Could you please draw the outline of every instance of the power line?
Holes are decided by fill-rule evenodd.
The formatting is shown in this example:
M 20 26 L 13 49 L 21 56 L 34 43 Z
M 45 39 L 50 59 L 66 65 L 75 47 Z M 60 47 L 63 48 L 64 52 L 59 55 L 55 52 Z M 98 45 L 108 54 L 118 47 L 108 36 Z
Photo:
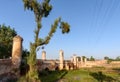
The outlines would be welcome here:
M 118 7 L 119 7 L 120 1 L 120 0 L 106 0 L 108 1 L 102 0 L 97 1 L 99 0 L 94 0 L 96 1 L 95 3 L 95 7 L 92 9 L 96 11 L 92 11 L 94 12 L 93 20 L 92 18 L 93 22 L 92 20 L 90 28 L 92 27 L 93 28 L 94 26 L 94 32 L 97 36 L 98 33 L 100 35 L 96 37 L 96 42 L 95 40 L 96 44 L 96 46 L 104 34 L 107 29 L 108 29 L 107 26 L 107 25 L 112 17 L 115 13 Z

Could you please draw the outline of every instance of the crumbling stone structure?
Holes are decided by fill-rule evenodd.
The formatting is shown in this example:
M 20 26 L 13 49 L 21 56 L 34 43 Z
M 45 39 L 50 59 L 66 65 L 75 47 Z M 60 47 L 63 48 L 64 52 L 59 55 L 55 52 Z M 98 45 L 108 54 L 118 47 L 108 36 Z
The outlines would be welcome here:
M 42 57 L 41 59 L 37 59 L 37 66 L 39 70 L 39 71 L 46 70 L 62 70 L 64 69 L 69 70 L 78 69 L 84 67 L 102 66 L 107 67 L 105 66 L 110 67 L 116 66 L 114 67 L 120 67 L 120 62 L 111 62 L 109 65 L 106 60 L 99 60 L 91 61 L 87 61 L 87 58 L 83 58 L 83 56 L 80 57 L 76 55 L 73 55 L 73 57 L 71 57 L 71 60 L 64 60 L 64 51 L 62 50 L 60 50 L 59 55 L 59 59 L 54 60 L 52 59 L 50 60 L 46 59 L 46 51 L 42 51 Z M 19 36 L 15 36 L 13 39 L 12 57 L 11 59 L 0 59 L 0 76 L 4 75 L 2 74 L 7 74 L 11 73 L 12 75 L 15 74 L 14 76 L 17 76 L 16 72 L 14 72 L 14 69 L 18 68 L 16 69 L 18 69 L 20 65 L 22 52 L 22 45 L 23 39 Z
M 60 55 L 59 64 L 59 69 L 62 70 L 63 70 L 64 66 L 64 54 L 63 50 L 60 50 L 59 55 Z
M 12 55 L 12 64 L 17 68 L 19 68 L 21 62 L 22 50 L 22 43 L 23 39 L 18 35 L 13 38 L 13 42 Z
M 22 43 L 23 39 L 19 36 L 18 35 L 14 37 L 13 40 L 12 56 L 12 58 L 8 59 L 0 59 L 0 82 L 5 82 L 9 79 L 11 79 L 9 78 L 15 79 L 19 77 L 19 67 L 21 62 L 22 48 Z
M 42 51 L 42 60 L 46 60 L 46 52 L 44 51 Z

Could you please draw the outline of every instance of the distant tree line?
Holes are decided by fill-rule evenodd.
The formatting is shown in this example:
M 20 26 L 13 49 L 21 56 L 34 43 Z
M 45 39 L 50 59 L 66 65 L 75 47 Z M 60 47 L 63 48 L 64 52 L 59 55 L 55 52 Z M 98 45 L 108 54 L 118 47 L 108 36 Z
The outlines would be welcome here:
M 107 56 L 105 56 L 104 59 L 107 60 L 116 61 L 120 61 L 120 56 L 118 56 L 115 58 L 110 58 Z
M 85 56 L 82 56 L 84 62 L 86 57 L 87 61 L 95 61 L 95 58 L 92 56 L 89 58 Z M 81 62 L 81 58 L 79 57 L 77 57 L 79 62 L 80 60 Z

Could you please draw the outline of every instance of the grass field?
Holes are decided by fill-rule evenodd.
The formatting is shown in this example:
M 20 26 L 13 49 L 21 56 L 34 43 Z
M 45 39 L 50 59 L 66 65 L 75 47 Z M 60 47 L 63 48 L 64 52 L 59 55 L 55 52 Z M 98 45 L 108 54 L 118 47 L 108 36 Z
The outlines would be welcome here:
M 92 68 L 84 68 L 77 70 L 72 70 L 68 71 L 64 70 L 60 71 L 45 71 L 45 70 L 39 73 L 39 77 L 41 80 L 41 82 L 120 82 L 120 68 L 110 68 L 98 67 L 94 67 Z M 21 81 L 17 81 L 17 82 L 26 82 L 25 77 L 24 77 L 19 80 Z M 8 81 L 9 82 L 16 82 L 16 81 Z
M 64 71 L 66 70 L 60 71 L 44 71 L 40 73 L 40 78 L 42 82 L 120 82 L 120 72 L 119 74 L 120 70 L 119 69 L 115 70 L 112 70 L 112 72 L 109 68 L 109 70 L 102 67 L 93 67 L 95 68 L 87 69 L 89 68 L 76 70 Z

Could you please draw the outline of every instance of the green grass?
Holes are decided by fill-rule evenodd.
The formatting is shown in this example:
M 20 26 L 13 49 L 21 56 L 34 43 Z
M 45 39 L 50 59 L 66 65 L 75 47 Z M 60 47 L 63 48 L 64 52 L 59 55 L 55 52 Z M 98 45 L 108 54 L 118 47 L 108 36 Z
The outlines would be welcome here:
M 107 72 L 105 68 L 97 67 L 93 67 L 95 68 L 87 69 L 89 68 L 76 70 L 64 71 L 66 70 L 60 71 L 44 71 L 40 73 L 40 76 L 41 82 L 57 82 L 59 80 L 63 80 L 60 82 L 101 82 L 99 81 L 103 80 L 103 82 L 120 82 L 120 74 L 117 72 Z M 119 71 L 120 71 L 120 70 L 116 70 Z
M 53 71 L 45 72 L 45 71 L 41 73 L 40 78 L 42 82 L 55 82 L 60 79 L 63 81 L 61 82 L 97 82 L 97 80 L 96 80 L 91 76 L 90 76 L 88 71 L 84 70 L 76 70 L 68 71 L 62 70 L 64 71 Z
M 40 76 L 41 82 L 54 82 L 58 80 L 59 79 L 63 78 L 63 76 L 68 72 L 64 70 L 62 71 L 42 71 L 40 74 Z
M 77 70 L 73 70 L 65 71 L 67 70 L 57 71 L 47 71 L 43 70 L 43 71 L 39 73 L 39 77 L 41 81 L 42 82 L 120 82 L 120 68 L 110 68 L 98 67 L 95 67 L 91 68 L 84 68 Z M 13 80 L 15 79 L 12 79 L 7 82 L 28 82 L 27 79 L 27 77 L 26 76 L 22 76 L 18 79 Z
M 62 78 L 67 79 L 67 82 L 97 82 L 97 80 L 96 80 L 91 76 L 90 76 L 88 71 L 82 69 L 80 70 L 76 70 L 68 71 L 68 73 Z

